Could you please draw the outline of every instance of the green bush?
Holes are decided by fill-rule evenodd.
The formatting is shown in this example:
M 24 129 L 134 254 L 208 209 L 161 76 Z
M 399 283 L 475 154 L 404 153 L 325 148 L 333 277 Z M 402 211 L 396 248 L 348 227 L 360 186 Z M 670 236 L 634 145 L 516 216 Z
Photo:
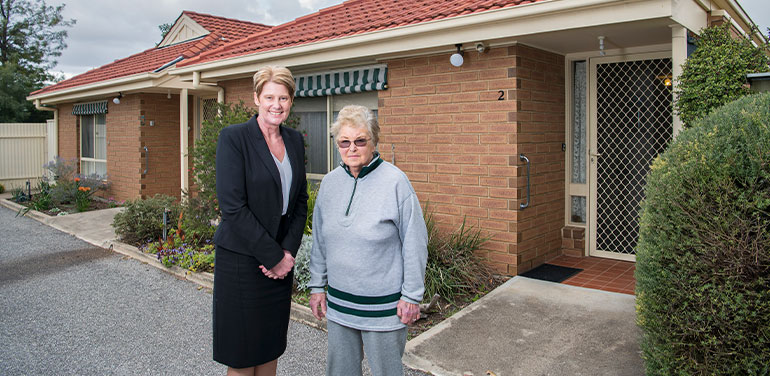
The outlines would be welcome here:
M 770 221 L 770 93 L 744 97 L 717 110 L 679 135 L 666 152 L 653 162 L 642 207 L 636 268 L 637 320 L 643 331 L 642 349 L 648 375 L 766 375 L 770 373 Z
M 308 198 L 307 203 L 307 214 L 305 227 L 304 234 L 308 235 L 312 235 L 312 222 L 313 212 L 316 200 L 318 193 L 318 186 L 308 182 L 307 187 Z
M 424 298 L 430 299 L 434 294 L 438 294 L 447 301 L 453 302 L 457 296 L 472 295 L 487 291 L 493 282 L 493 274 L 491 269 L 479 258 L 474 254 L 488 238 L 482 237 L 479 229 L 472 227 L 467 227 L 465 221 L 456 231 L 445 234 L 440 232 L 436 225 L 432 215 L 427 207 L 424 214 L 428 233 L 428 258 L 426 267 L 425 290 Z
M 115 229 L 115 232 L 124 242 L 138 246 L 146 242 L 162 238 L 163 230 L 163 211 L 167 208 L 171 211 L 169 217 L 168 229 L 177 227 L 178 218 L 181 211 L 181 206 L 175 202 L 176 198 L 171 196 L 159 195 L 155 195 L 154 197 L 146 199 L 138 199 L 131 201 L 126 201 L 124 210 L 115 215 L 112 225 Z
M 30 204 L 30 208 L 34 210 L 41 211 L 46 211 L 51 209 L 54 205 L 52 200 L 51 193 L 51 187 L 49 183 L 44 179 L 38 180 L 38 187 L 37 189 L 38 193 L 33 195 Z
M 310 264 L 310 254 L 313 242 L 312 235 L 306 233 L 303 235 L 300 247 L 295 258 L 294 273 L 294 282 L 296 291 L 303 291 L 308 290 L 307 284 L 309 283 L 310 279 L 309 262 Z
M 682 66 L 682 74 L 678 77 L 677 90 L 676 112 L 687 127 L 693 125 L 697 119 L 701 118 L 716 108 L 750 93 L 747 83 L 747 73 L 768 72 L 768 54 L 767 46 L 755 46 L 748 37 L 732 37 L 729 23 L 719 26 L 713 26 L 702 30 L 696 42 L 697 48 Z
M 3 184 L 0 184 L 0 194 L 4 193 L 5 192 L 5 188 Z
M 217 104 L 217 111 L 219 115 L 212 120 L 204 122 L 201 128 L 201 136 L 190 153 L 193 159 L 192 175 L 197 186 L 197 196 L 210 207 L 211 212 L 218 213 L 218 209 L 216 193 L 216 150 L 219 133 L 224 128 L 230 125 L 246 122 L 257 110 L 247 107 L 242 101 L 238 104 Z M 215 220 L 218 214 L 210 218 Z
M 184 202 L 181 209 L 182 213 L 181 218 L 182 222 L 179 227 L 185 234 L 187 243 L 198 246 L 203 244 L 213 239 L 214 234 L 216 230 L 216 226 L 212 224 L 212 220 L 218 217 L 218 213 L 214 205 L 206 201 L 199 196 L 194 197 L 188 197 Z

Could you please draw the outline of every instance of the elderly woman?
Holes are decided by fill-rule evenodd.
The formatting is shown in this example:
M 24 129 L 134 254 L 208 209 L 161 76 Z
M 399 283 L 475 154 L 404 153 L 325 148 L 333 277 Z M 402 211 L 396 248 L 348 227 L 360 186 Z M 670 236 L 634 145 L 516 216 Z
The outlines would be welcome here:
M 310 263 L 311 308 L 316 319 L 327 317 L 328 340 L 327 375 L 360 375 L 364 350 L 374 376 L 403 374 L 402 358 L 407 336 L 407 325 L 419 319 L 419 304 L 424 294 L 424 278 L 427 256 L 427 231 L 417 196 L 406 175 L 394 165 L 382 160 L 375 150 L 379 139 L 379 127 L 371 111 L 362 106 L 346 106 L 340 112 L 331 130 L 342 159 L 342 164 L 324 177 L 318 194 L 313 217 L 313 244 Z
M 228 126 L 219 135 L 216 159 L 216 180 L 217 196 L 222 218 L 214 238 L 216 249 L 213 307 L 213 356 L 215 360 L 228 366 L 228 375 L 276 375 L 277 359 L 286 349 L 291 300 L 294 258 L 301 242 L 307 213 L 307 197 L 304 163 L 304 145 L 301 133 L 281 125 L 288 117 L 295 91 L 295 83 L 290 71 L 281 67 L 264 67 L 254 75 L 254 100 L 259 113 L 245 123 Z

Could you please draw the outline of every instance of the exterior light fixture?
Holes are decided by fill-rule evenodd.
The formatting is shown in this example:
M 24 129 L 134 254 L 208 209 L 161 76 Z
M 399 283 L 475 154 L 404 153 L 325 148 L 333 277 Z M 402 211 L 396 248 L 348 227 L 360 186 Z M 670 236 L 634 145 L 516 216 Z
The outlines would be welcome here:
M 606 54 L 606 52 L 604 50 L 604 42 L 605 38 L 604 36 L 600 36 L 598 37 L 599 45 L 599 52 L 600 56 L 605 56 Z
M 462 66 L 462 65 L 464 61 L 463 55 L 463 51 L 461 50 L 462 44 L 456 44 L 457 52 L 451 55 L 450 58 L 450 62 L 453 66 L 458 67 Z
M 117 105 L 120 104 L 120 98 L 124 97 L 123 96 L 121 92 L 119 92 L 117 97 L 115 97 L 112 101 L 113 103 Z
M 669 87 L 673 86 L 672 75 L 669 73 L 663 73 L 655 77 L 660 80 L 664 86 Z

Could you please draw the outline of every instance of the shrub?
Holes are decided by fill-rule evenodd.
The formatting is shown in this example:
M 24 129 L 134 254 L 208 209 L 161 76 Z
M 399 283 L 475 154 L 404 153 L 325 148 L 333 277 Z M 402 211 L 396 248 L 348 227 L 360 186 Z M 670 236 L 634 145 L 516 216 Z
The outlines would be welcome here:
M 194 245 L 201 245 L 209 242 L 213 237 L 216 230 L 216 226 L 212 224 L 212 219 L 217 218 L 218 214 L 215 206 L 201 198 L 200 196 L 192 197 L 188 197 L 182 205 L 181 223 L 179 227 L 185 234 L 187 242 Z
M 197 194 L 201 202 L 210 206 L 210 211 L 217 214 L 210 219 L 218 217 L 218 209 L 216 193 L 216 150 L 219 133 L 224 128 L 230 125 L 246 122 L 256 111 L 252 108 L 246 107 L 242 101 L 238 104 L 217 104 L 218 115 L 213 120 L 204 122 L 201 128 L 201 136 L 190 153 L 193 159 L 192 174 L 197 186 Z
M 750 93 L 747 83 L 746 73 L 766 72 L 768 68 L 767 46 L 755 46 L 748 37 L 732 38 L 729 23 L 719 26 L 713 26 L 702 30 L 700 37 L 696 41 L 697 48 L 682 66 L 682 74 L 678 77 L 676 111 L 685 125 L 689 127 L 697 120 L 722 105 Z
M 168 219 L 167 229 L 176 228 L 178 219 L 181 209 L 180 205 L 175 203 L 176 197 L 161 195 L 155 195 L 154 197 L 146 199 L 139 199 L 131 201 L 126 201 L 124 210 L 116 214 L 112 225 L 115 229 L 115 232 L 123 241 L 137 246 L 146 242 L 161 238 L 163 231 L 163 215 L 164 209 L 168 208 L 171 212 Z
M 12 200 L 17 203 L 20 203 L 28 201 L 29 197 L 27 195 L 21 187 L 13 187 L 11 190 Z
M 308 289 L 307 285 L 310 281 L 309 262 L 313 242 L 312 235 L 306 233 L 303 235 L 300 247 L 295 258 L 294 274 L 295 282 L 295 289 L 298 291 L 304 291 Z
M 77 167 L 78 159 L 65 159 L 55 156 L 53 160 L 46 163 L 43 167 L 50 171 L 55 181 L 61 180 L 70 181 L 74 178 L 77 171 Z
M 0 194 L 4 193 L 5 192 L 5 188 L 3 184 L 0 184 Z
M 432 213 L 427 213 L 428 209 L 426 206 L 425 220 L 428 232 L 428 256 L 425 281 L 425 297 L 430 297 L 437 294 L 448 301 L 453 302 L 455 297 L 461 295 L 473 295 L 480 292 L 485 292 L 492 283 L 493 274 L 490 268 L 474 254 L 488 238 L 481 237 L 481 231 L 473 227 L 467 227 L 464 219 L 462 224 L 456 231 L 444 234 L 439 231 L 433 219 Z
M 307 201 L 307 214 L 305 227 L 304 234 L 308 235 L 312 235 L 312 222 L 313 212 L 316 200 L 318 193 L 318 186 L 308 182 L 307 187 L 308 198 Z
M 666 151 L 653 162 L 642 207 L 636 269 L 637 320 L 644 333 L 641 344 L 648 375 L 710 374 L 715 375 L 767 375 L 770 371 L 770 208 L 770 93 L 744 97 L 719 109 L 697 123 L 695 127 L 682 132 Z
M 33 196 L 30 202 L 30 208 L 34 210 L 41 211 L 47 211 L 53 207 L 53 203 L 51 195 L 51 188 L 50 184 L 43 179 L 38 181 L 38 187 L 37 189 L 38 193 Z

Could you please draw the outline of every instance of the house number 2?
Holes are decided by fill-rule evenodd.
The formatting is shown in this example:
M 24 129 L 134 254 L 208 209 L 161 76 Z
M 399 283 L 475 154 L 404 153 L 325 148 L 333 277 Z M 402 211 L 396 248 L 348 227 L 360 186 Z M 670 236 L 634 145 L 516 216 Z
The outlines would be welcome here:
M 498 100 L 504 100 L 504 92 L 503 90 L 500 90 L 498 91 L 499 95 Z

